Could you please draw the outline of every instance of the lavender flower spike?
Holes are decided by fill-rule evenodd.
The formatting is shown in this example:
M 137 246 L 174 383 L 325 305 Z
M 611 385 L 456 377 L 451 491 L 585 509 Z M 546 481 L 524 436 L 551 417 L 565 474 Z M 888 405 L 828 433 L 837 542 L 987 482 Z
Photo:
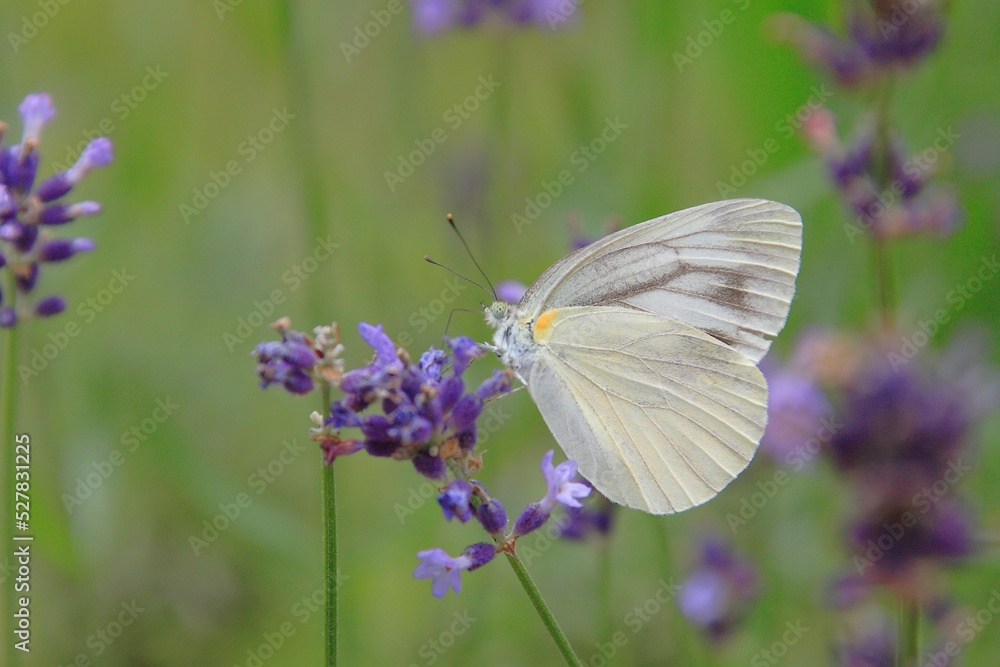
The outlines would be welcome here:
M 68 307 L 65 300 L 57 294 L 35 301 L 32 292 L 37 287 L 41 265 L 67 260 L 77 254 L 94 251 L 95 243 L 87 238 L 53 238 L 46 226 L 66 224 L 79 217 L 97 214 L 102 209 L 97 202 L 66 202 L 61 199 L 90 168 L 109 164 L 113 157 L 112 145 L 109 139 L 99 138 L 91 141 L 77 165 L 69 171 L 51 176 L 36 188 L 36 178 L 40 161 L 38 148 L 42 129 L 56 114 L 50 95 L 43 93 L 34 93 L 26 96 L 18 108 L 23 124 L 22 142 L 18 145 L 2 146 L 3 135 L 0 131 L 0 269 L 7 273 L 7 278 L 0 277 L 2 283 L 13 282 L 14 289 L 3 294 L 0 300 L 0 326 L 9 327 L 32 316 L 45 317 L 60 313 Z

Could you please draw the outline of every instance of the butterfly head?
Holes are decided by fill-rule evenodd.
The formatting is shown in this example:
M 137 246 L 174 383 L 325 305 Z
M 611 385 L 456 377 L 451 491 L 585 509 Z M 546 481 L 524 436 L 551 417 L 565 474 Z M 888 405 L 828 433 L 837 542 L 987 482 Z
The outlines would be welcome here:
M 509 303 L 502 301 L 495 301 L 493 304 L 485 308 L 485 314 L 486 322 L 493 328 L 498 330 L 504 321 L 510 317 L 514 309 Z

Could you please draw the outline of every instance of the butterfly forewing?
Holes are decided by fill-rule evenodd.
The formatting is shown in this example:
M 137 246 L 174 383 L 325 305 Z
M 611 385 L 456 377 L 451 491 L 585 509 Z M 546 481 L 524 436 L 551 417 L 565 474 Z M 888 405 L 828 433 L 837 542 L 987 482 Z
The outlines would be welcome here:
M 766 352 L 772 339 L 783 327 L 793 294 L 801 246 L 801 219 L 796 211 L 780 203 L 755 199 L 740 199 L 707 204 L 657 218 L 617 232 L 563 258 L 542 275 L 526 293 L 518 307 L 532 319 L 549 309 L 572 306 L 605 306 L 622 307 L 669 317 L 706 333 L 736 349 L 756 364 Z

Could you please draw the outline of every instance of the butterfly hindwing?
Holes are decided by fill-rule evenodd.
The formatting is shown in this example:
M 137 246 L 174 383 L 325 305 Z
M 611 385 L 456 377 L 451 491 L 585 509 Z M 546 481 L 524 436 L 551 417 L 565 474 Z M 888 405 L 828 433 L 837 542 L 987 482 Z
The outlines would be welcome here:
M 656 514 L 675 513 L 709 500 L 747 466 L 755 451 L 765 426 L 767 389 L 763 376 L 751 361 L 725 344 L 687 325 L 658 315 L 620 307 L 567 307 L 546 313 L 546 329 L 535 336 L 539 348 L 527 380 L 530 392 L 553 434 L 568 456 L 577 460 L 582 474 L 612 501 Z

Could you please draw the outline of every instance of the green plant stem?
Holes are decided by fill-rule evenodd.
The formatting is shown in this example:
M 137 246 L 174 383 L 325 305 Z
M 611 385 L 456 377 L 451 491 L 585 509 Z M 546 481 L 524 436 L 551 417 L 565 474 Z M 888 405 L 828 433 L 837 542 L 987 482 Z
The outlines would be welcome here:
M 917 601 L 900 600 L 900 631 L 902 635 L 899 642 L 898 663 L 901 667 L 909 667 L 919 665 L 922 652 L 922 624 L 923 612 L 921 603 Z
M 520 559 L 511 551 L 504 551 L 508 561 L 542 621 L 563 657 L 567 665 L 581 667 L 583 664 L 574 652 L 568 640 L 555 619 L 537 587 Z
M 334 465 L 328 465 L 323 461 L 323 531 L 325 602 L 325 654 L 327 667 L 334 667 L 337 662 L 338 634 L 338 595 L 339 573 L 338 564 Z M 330 387 L 324 383 L 322 390 L 323 407 L 320 414 L 328 414 L 330 404 Z
M 13 473 L 15 432 L 15 392 L 17 336 L 18 326 L 7 328 L 4 346 L 2 392 L 0 410 L 2 424 L 3 460 L 0 466 L 2 473 L 1 491 L 5 496 L 5 500 L 0 505 L 2 531 L 0 537 L 3 542 L 3 550 L 0 562 L 6 563 L 11 559 L 10 552 L 13 542 L 12 527 L 12 517 L 15 477 Z M 14 610 L 13 577 L 8 577 L 3 584 L 3 603 L 1 607 L 5 616 L 3 626 L 6 630 L 4 634 L 5 651 L 7 655 L 6 664 L 12 667 L 16 664 L 18 656 L 14 643 L 13 626 Z

